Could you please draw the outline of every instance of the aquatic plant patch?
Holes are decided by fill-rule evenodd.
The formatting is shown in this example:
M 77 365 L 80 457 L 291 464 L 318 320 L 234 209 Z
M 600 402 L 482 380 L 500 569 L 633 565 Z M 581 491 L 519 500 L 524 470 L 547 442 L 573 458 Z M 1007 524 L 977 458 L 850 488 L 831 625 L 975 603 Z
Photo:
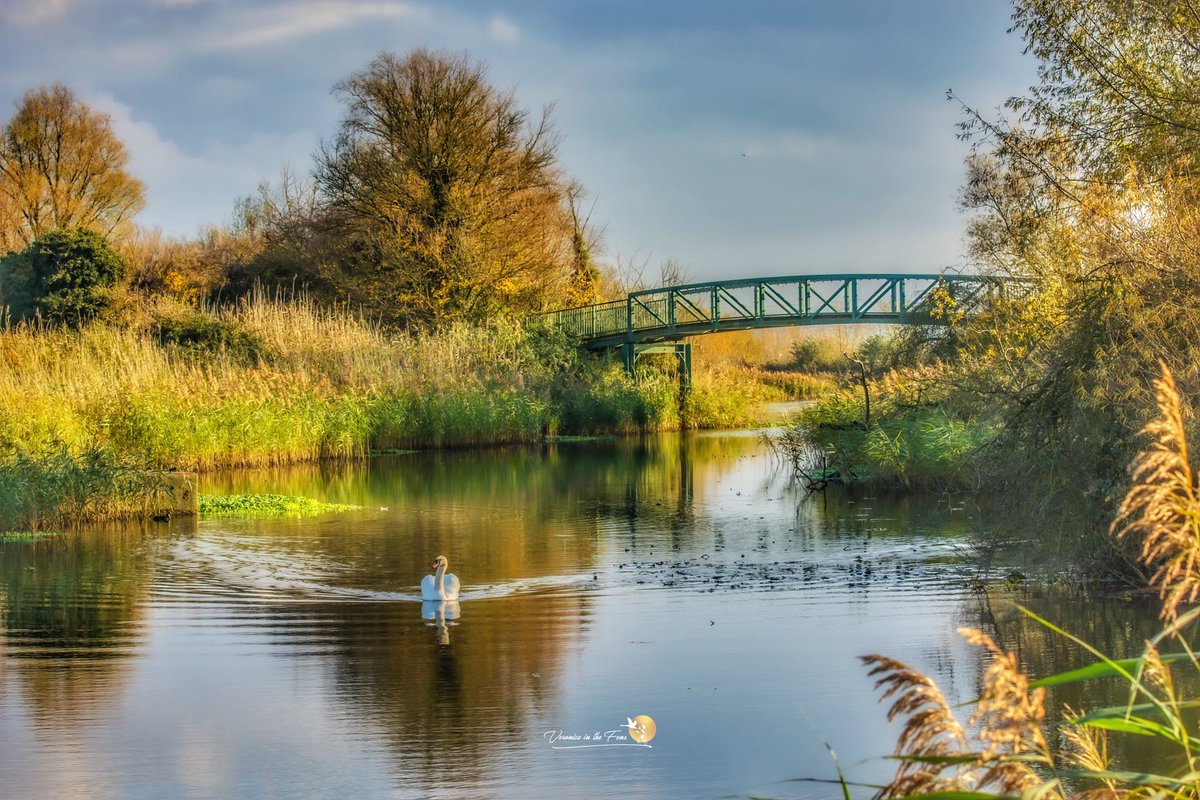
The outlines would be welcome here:
M 304 497 L 269 494 L 239 495 L 211 495 L 199 494 L 199 514 L 209 516 L 242 517 L 309 516 L 327 513 L 355 510 L 358 506 L 323 502 Z
M 15 530 L 11 531 L 0 531 L 0 543 L 35 541 L 59 536 L 63 535 L 63 531 L 47 530 L 40 531 L 26 530 Z

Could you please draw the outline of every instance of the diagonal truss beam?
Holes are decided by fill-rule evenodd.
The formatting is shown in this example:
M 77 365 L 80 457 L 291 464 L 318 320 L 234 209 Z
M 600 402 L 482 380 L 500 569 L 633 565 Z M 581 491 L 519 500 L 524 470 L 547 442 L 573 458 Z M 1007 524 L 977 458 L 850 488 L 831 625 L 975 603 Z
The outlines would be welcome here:
M 928 274 L 829 274 L 726 280 L 631 292 L 625 299 L 544 313 L 542 318 L 578 337 L 585 347 L 607 347 L 619 344 L 672 341 L 700 334 L 760 327 L 849 322 L 919 324 L 946 324 L 931 314 L 933 291 L 943 289 L 960 310 L 969 313 L 994 297 L 1022 298 L 1033 288 L 1031 283 L 991 276 Z

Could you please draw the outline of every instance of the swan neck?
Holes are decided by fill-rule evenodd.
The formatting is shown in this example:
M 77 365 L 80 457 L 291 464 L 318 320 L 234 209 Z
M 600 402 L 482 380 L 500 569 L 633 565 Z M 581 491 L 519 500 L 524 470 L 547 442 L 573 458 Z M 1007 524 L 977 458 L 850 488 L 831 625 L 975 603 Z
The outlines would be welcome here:
M 440 594 L 443 592 L 444 580 L 444 576 L 447 568 L 445 564 L 442 564 L 437 567 L 435 574 L 435 585 Z

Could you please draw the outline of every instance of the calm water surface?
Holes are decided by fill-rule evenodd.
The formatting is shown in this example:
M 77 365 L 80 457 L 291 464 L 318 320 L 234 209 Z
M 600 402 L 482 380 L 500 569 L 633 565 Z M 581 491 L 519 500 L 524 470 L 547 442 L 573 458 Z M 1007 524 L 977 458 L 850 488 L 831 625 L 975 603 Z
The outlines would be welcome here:
M 0 798 L 614 798 L 835 797 L 837 787 L 794 780 L 835 775 L 827 743 L 851 777 L 868 782 L 886 779 L 894 738 L 856 656 L 884 652 L 931 672 L 956 701 L 974 697 L 982 664 L 953 632 L 961 624 L 988 627 L 1039 674 L 1084 663 L 1082 655 L 1020 622 L 960 559 L 970 532 L 987 524 L 957 501 L 840 494 L 805 498 L 755 434 L 735 433 L 557 445 L 542 449 L 415 454 L 344 465 L 206 476 L 201 491 L 299 494 L 361 506 L 362 510 L 297 521 L 180 520 L 156 527 L 87 531 L 53 541 L 0 544 Z M 1057 597 L 1023 599 L 1118 653 L 1153 629 L 1152 613 L 1135 605 Z M 417 585 L 437 554 L 446 554 L 466 591 L 457 609 L 421 604 Z M 595 742 L 578 738 L 615 731 L 639 713 L 652 717 L 658 729 L 649 746 L 561 747 Z

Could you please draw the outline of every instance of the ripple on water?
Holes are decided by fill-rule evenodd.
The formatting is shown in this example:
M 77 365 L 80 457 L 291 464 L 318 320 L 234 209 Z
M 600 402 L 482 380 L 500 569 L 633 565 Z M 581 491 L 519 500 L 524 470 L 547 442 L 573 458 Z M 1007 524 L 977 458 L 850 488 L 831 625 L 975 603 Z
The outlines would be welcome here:
M 265 546 L 261 540 L 242 541 L 236 538 L 198 537 L 177 543 L 153 587 L 157 599 L 189 602 L 254 603 L 373 602 L 423 602 L 417 586 L 411 586 L 408 591 L 387 591 L 341 584 L 353 574 L 351 566 L 309 556 L 300 551 Z M 465 589 L 459 600 L 483 600 L 510 597 L 516 595 L 580 590 L 594 583 L 591 573 L 526 577 L 503 582 L 474 585 Z

